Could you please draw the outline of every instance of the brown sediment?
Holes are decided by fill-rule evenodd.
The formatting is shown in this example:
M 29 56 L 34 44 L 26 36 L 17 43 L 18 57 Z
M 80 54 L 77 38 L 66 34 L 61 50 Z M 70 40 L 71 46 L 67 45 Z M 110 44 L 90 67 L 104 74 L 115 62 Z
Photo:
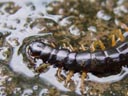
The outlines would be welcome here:
M 95 1 L 91 1 L 85 0 L 86 1 L 81 0 L 77 1 L 76 0 L 72 1 L 73 0 L 69 1 L 65 0 L 66 1 L 56 1 L 51 3 L 46 7 L 51 7 L 52 9 L 53 10 L 48 10 L 48 13 L 53 14 L 62 15 L 63 17 L 62 19 L 69 16 L 73 16 L 72 17 L 71 21 L 70 19 L 68 20 L 72 23 L 65 27 L 63 27 L 60 25 L 59 24 L 60 28 L 59 30 L 63 30 L 64 32 L 65 30 L 64 35 L 62 31 L 59 32 L 58 29 L 53 35 L 56 39 L 60 39 L 58 38 L 63 36 L 66 37 L 62 39 L 57 42 L 61 46 L 64 41 L 62 41 L 66 38 L 70 39 L 67 42 L 72 45 L 76 52 L 77 51 L 83 51 L 84 48 L 82 47 L 89 47 L 87 48 L 88 50 L 92 42 L 97 42 L 97 40 L 100 40 L 99 44 L 100 44 L 101 49 L 110 48 L 111 46 L 110 42 L 112 38 L 112 45 L 113 46 L 117 45 L 115 43 L 119 37 L 121 41 L 123 41 L 124 40 L 122 34 L 123 33 L 120 29 L 121 33 L 117 33 L 117 34 L 119 34 L 118 38 L 117 38 L 116 37 L 114 41 L 114 37 L 113 37 L 116 33 L 118 26 L 115 23 L 115 18 L 121 20 L 122 23 L 124 19 L 124 18 L 117 16 L 117 18 L 115 13 L 114 15 L 112 8 L 116 7 L 117 6 L 115 2 L 116 1 L 106 1 L 106 2 L 98 0 L 97 2 L 94 0 Z M 106 21 L 98 18 L 96 16 L 99 10 L 104 10 L 105 13 L 110 15 L 112 19 Z M 68 29 L 69 29 L 71 25 L 76 26 L 73 28 L 78 28 L 79 30 L 80 35 L 76 36 L 70 33 Z M 96 32 L 92 32 L 93 36 L 91 36 L 89 37 L 91 31 L 87 28 L 91 26 L 97 27 L 96 28 Z M 110 36 L 112 32 L 112 30 L 115 34 L 113 34 L 111 39 Z M 85 45 L 80 48 L 78 45 L 77 47 L 78 43 L 81 47 L 81 45 Z M 106 5 L 102 6 L 101 7 L 101 3 L 103 3 Z M 96 46 L 96 50 L 98 47 L 99 46 Z M 69 6 L 74 5 L 71 7 Z M 106 39 L 106 40 L 104 39 L 105 37 Z M 74 40 L 74 42 L 71 41 Z M 100 43 L 103 42 L 103 44 Z M 61 43 L 59 43 L 60 42 L 63 42 Z M 105 46 L 102 45 L 104 44 Z M 127 6 L 126 4 L 125 6 Z M 61 10 L 61 14 L 60 12 Z M 82 6 L 83 5 L 85 6 Z M 125 28 L 126 30 L 126 27 Z

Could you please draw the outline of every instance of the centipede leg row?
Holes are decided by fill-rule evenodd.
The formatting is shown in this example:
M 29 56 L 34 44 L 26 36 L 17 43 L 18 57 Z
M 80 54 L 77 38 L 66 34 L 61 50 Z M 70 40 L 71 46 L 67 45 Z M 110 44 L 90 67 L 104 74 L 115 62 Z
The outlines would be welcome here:
M 125 32 L 122 34 L 125 39 L 126 40 L 122 41 L 118 40 L 116 45 L 110 48 L 102 50 L 94 51 L 90 52 L 86 51 L 80 52 L 73 52 L 67 49 L 62 48 L 58 48 L 51 46 L 51 45 L 38 40 L 30 43 L 27 47 L 26 50 L 27 57 L 33 59 L 33 62 L 37 62 L 36 61 L 36 59 L 38 59 L 42 60 L 46 68 L 46 65 L 52 65 L 58 68 L 57 72 L 56 74 L 59 79 L 64 80 L 65 78 L 65 86 L 67 86 L 70 81 L 73 74 L 77 72 L 81 74 L 81 92 L 83 92 L 84 88 L 84 81 L 87 76 L 87 72 L 90 72 L 96 75 L 98 74 L 100 75 L 105 73 L 106 75 L 107 73 L 110 75 L 119 73 L 121 70 L 122 66 L 128 66 L 128 32 Z M 67 77 L 64 78 L 61 74 L 61 71 L 64 70 L 68 72 Z M 34 69 L 38 72 L 43 72 L 44 66 L 36 69 Z M 36 65 L 33 63 L 33 67 L 34 66 Z

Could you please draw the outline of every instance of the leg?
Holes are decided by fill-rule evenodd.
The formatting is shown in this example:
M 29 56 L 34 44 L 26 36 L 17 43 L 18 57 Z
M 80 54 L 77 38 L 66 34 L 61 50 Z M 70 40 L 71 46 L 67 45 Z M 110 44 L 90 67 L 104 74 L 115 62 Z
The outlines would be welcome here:
M 84 51 L 86 50 L 83 44 L 81 44 L 81 48 L 83 52 Z
M 122 30 L 117 30 L 118 32 L 118 36 L 120 39 L 120 41 L 124 41 L 125 38 L 124 37 L 121 31 Z
M 60 80 L 60 82 L 65 80 L 65 77 L 61 74 L 62 70 L 62 67 L 59 67 L 57 71 L 56 76 L 58 80 L 59 82 Z
M 121 28 L 126 29 L 124 30 L 128 32 L 128 26 L 126 24 L 122 23 L 120 23 Z
M 91 52 L 93 52 L 97 49 L 95 49 L 95 44 L 94 43 L 96 42 L 93 42 L 90 47 Z
M 85 82 L 84 81 L 87 75 L 88 74 L 84 71 L 83 70 L 81 77 L 81 81 L 80 88 L 82 95 L 84 95 L 85 89 L 85 83 L 84 85 Z
M 72 75 L 73 77 L 74 72 L 71 70 L 70 70 L 67 75 L 64 86 L 67 87 L 69 82 L 70 82 Z
M 113 48 L 116 44 L 115 35 L 112 35 L 112 46 Z
M 50 64 L 44 63 L 42 64 L 38 67 L 35 68 L 35 72 L 39 73 L 48 71 Z
M 102 41 L 100 40 L 99 39 L 98 43 L 102 50 L 105 50 L 105 47 Z

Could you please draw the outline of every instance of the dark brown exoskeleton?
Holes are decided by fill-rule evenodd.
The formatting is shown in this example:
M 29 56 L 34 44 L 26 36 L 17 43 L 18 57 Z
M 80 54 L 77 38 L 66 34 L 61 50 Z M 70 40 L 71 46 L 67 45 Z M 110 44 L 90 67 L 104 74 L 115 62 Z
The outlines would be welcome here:
M 83 91 L 83 88 L 84 78 L 86 78 L 86 73 L 89 72 L 90 72 L 96 75 L 100 75 L 105 74 L 107 75 L 116 74 L 121 71 L 122 66 L 128 66 L 128 33 L 126 32 L 123 34 L 126 39 L 125 41 L 120 43 L 113 47 L 112 48 L 98 51 L 90 52 L 85 51 L 80 53 L 78 52 L 72 52 L 67 49 L 59 48 L 53 48 L 53 47 L 49 45 L 39 41 L 35 41 L 31 43 L 28 47 L 27 53 L 28 55 L 29 56 L 34 59 L 38 59 L 42 60 L 44 64 L 48 64 L 58 67 L 57 75 L 59 79 L 63 79 L 61 73 L 60 75 L 62 69 L 63 69 L 69 72 L 68 73 L 65 82 L 66 87 L 68 83 L 75 72 L 79 72 L 82 73 L 81 78 L 81 87 Z M 38 69 L 40 70 L 42 67 Z

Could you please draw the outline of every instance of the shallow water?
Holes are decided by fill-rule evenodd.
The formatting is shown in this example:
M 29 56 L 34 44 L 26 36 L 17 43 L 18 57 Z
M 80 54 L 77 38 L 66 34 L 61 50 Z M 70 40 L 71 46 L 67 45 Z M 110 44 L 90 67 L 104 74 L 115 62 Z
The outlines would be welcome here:
M 0 41 L 0 92 L 0 96 L 77 96 L 81 94 L 80 91 L 80 81 L 79 74 L 76 73 L 73 78 L 74 82 L 71 87 L 72 91 L 64 86 L 64 82 L 59 82 L 56 78 L 55 74 L 57 69 L 52 66 L 50 68 L 47 72 L 39 74 L 35 73 L 33 69 L 31 69 L 27 66 L 29 62 L 26 60 L 25 55 L 26 50 L 25 52 L 24 46 L 26 47 L 29 42 L 33 41 L 38 38 L 39 39 L 45 38 L 46 39 L 50 38 L 52 41 L 53 32 L 49 32 L 53 30 L 55 30 L 51 27 L 56 23 L 63 26 L 67 26 L 70 22 L 66 19 L 61 15 L 54 14 L 49 14 L 46 9 L 46 5 L 47 5 L 53 0 L 21 0 L 23 1 L 17 0 L 1 0 L 0 3 L 0 34 L 2 35 Z M 128 70 L 126 67 L 122 67 L 122 72 L 116 75 L 105 77 L 100 78 L 90 73 L 88 73 L 88 78 L 85 80 L 87 81 L 86 92 L 89 96 L 118 96 L 128 96 L 128 85 L 127 80 Z M 72 28 L 73 26 L 69 28 L 69 29 L 72 35 L 79 35 L 79 32 L 77 28 L 74 31 Z M 95 32 L 95 28 L 91 27 L 91 31 L 93 29 Z M 50 22 L 44 20 L 44 18 L 48 19 L 49 21 Z M 103 19 L 105 18 L 109 19 L 108 17 L 104 17 Z M 66 75 L 64 71 L 63 73 L 65 75 Z M 124 79 L 122 78 L 127 77 Z M 48 27 L 45 26 L 47 25 Z M 123 88 L 124 90 L 121 89 Z M 90 30 L 90 26 L 89 29 Z

